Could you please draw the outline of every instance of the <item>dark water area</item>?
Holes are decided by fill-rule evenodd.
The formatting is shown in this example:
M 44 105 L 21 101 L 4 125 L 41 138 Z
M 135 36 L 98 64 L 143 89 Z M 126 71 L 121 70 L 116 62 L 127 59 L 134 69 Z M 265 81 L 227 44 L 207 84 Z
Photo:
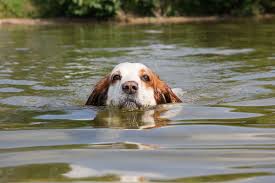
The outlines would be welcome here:
M 84 182 L 88 181 L 101 182 L 264 182 L 275 182 L 275 86 L 275 27 L 274 20 L 267 21 L 248 21 L 186 24 L 182 25 L 141 25 L 137 26 L 103 25 L 12 26 L 0 26 L 0 182 Z M 147 65 L 172 87 L 182 89 L 182 104 L 159 105 L 155 108 L 142 111 L 129 111 L 110 109 L 103 107 L 88 107 L 84 105 L 95 83 L 110 71 L 117 64 L 123 62 L 140 62 Z

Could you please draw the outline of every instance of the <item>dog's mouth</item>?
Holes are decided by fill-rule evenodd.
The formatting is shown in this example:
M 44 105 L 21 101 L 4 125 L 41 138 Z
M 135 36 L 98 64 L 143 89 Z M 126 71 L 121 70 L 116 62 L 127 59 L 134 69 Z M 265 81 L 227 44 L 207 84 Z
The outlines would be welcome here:
M 124 99 L 123 101 L 121 101 L 119 106 L 120 108 L 124 108 L 132 110 L 138 109 L 142 108 L 142 104 L 139 103 L 139 102 L 132 98 L 128 98 Z

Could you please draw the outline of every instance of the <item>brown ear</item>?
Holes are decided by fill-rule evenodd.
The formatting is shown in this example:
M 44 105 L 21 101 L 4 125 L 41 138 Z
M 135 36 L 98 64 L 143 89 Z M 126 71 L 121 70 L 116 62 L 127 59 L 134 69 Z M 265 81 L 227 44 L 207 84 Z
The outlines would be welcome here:
M 109 87 L 109 75 L 107 75 L 97 83 L 94 89 L 88 99 L 85 105 L 101 106 L 106 105 L 107 95 Z
M 157 103 L 158 104 L 175 103 L 180 103 L 182 102 L 181 99 L 179 99 L 169 86 L 165 84 L 166 85 L 162 88 L 156 88 L 155 91 L 155 99 Z
M 177 96 L 167 84 L 163 81 L 159 79 L 159 76 L 154 73 L 153 73 L 155 77 L 154 78 L 154 93 L 155 99 L 157 104 L 176 103 L 180 103 L 182 102 L 180 98 L 178 97 Z

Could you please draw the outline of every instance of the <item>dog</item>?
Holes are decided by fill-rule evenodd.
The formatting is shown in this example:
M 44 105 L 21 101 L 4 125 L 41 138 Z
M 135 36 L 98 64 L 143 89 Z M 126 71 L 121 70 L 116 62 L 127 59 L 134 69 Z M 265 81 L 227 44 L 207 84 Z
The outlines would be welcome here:
M 140 109 L 155 106 L 159 104 L 174 103 L 181 103 L 181 100 L 164 81 L 161 80 L 158 75 L 149 68 L 143 64 L 139 63 L 121 63 L 114 67 L 112 71 L 108 74 L 96 84 L 85 105 L 102 106 L 113 106 L 121 108 L 132 109 Z

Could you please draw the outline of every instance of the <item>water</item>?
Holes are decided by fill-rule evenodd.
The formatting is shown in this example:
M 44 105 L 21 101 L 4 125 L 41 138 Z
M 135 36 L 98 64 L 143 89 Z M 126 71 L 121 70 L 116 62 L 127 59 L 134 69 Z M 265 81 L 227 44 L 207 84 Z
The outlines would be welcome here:
M 0 182 L 62 182 L 71 181 L 75 182 L 88 181 L 103 182 L 107 181 L 136 182 L 142 181 L 153 182 L 275 182 L 275 176 L 275 95 L 274 91 L 275 75 L 275 26 L 272 21 L 249 21 L 170 25 L 123 26 L 117 25 L 67 25 L 45 26 L 0 26 Z M 101 107 L 87 107 L 83 105 L 90 93 L 93 85 L 116 65 L 122 62 L 142 62 L 155 71 L 173 88 L 183 88 L 183 104 L 163 105 L 151 110 L 127 112 Z

